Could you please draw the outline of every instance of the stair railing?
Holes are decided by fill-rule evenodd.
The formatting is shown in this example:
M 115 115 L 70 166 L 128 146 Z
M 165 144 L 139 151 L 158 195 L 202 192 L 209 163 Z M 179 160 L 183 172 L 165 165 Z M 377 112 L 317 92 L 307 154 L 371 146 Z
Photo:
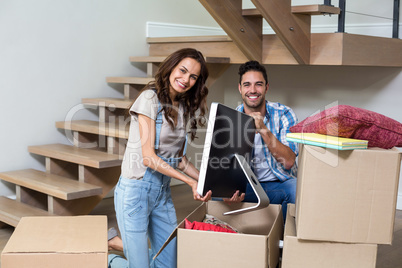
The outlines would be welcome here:
M 393 18 L 392 18 L 393 23 L 392 38 L 399 38 L 399 21 L 400 0 L 394 0 L 393 7 Z M 339 0 L 339 3 L 340 13 L 338 16 L 338 32 L 343 33 L 345 32 L 345 15 L 347 11 L 346 10 L 346 0 Z M 353 12 L 348 12 L 351 13 L 374 17 L 378 17 L 380 16 L 376 16 L 372 15 Z M 324 5 L 328 5 L 331 6 L 331 0 L 324 0 Z M 381 18 L 387 19 L 391 19 L 391 18 L 380 17 Z
M 399 38 L 399 16 L 400 4 L 400 0 L 394 0 L 393 20 L 393 38 Z

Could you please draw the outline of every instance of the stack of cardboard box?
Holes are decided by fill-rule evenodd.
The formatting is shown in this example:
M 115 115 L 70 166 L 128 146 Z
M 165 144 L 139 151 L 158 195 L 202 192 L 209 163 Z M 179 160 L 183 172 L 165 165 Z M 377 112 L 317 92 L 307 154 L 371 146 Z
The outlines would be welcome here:
M 395 148 L 387 150 L 376 148 L 361 150 L 342 151 L 307 145 L 301 145 L 299 156 L 299 164 L 296 206 L 289 206 L 284 238 L 284 246 L 282 262 L 282 268 L 300 267 L 376 267 L 377 244 L 391 244 L 392 240 L 401 160 L 401 153 Z

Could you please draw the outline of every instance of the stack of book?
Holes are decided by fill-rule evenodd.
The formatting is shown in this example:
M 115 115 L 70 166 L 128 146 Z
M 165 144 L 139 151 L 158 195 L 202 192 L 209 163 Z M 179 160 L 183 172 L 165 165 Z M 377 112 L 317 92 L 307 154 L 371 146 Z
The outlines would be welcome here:
M 286 137 L 287 141 L 295 142 L 304 144 L 317 146 L 334 149 L 341 150 L 367 149 L 368 144 L 368 140 L 363 140 L 348 138 L 339 137 L 319 134 L 313 133 L 288 133 Z

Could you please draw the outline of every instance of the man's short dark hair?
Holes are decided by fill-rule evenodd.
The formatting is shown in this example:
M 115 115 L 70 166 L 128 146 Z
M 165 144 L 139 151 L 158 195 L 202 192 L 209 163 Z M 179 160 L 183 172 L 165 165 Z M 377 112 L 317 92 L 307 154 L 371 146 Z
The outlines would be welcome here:
M 243 64 L 239 67 L 239 71 L 238 73 L 240 77 L 239 78 L 239 84 L 241 84 L 242 78 L 242 77 L 246 72 L 250 71 L 254 71 L 261 72 L 264 78 L 267 85 L 268 85 L 268 81 L 267 74 L 265 67 L 258 62 L 259 61 L 255 61 L 251 60 L 253 61 L 249 61 Z

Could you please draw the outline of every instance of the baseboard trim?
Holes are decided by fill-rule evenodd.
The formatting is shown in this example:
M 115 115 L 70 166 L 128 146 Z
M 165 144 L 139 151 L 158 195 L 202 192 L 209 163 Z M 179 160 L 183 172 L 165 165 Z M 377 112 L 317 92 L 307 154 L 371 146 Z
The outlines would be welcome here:
M 4 197 L 14 200 L 16 200 L 16 195 L 8 195 Z
M 221 28 L 217 27 L 209 27 L 193 25 L 175 24 L 168 23 L 150 22 L 146 22 L 146 37 L 161 37 L 184 36 L 197 36 L 220 35 L 227 35 Z

